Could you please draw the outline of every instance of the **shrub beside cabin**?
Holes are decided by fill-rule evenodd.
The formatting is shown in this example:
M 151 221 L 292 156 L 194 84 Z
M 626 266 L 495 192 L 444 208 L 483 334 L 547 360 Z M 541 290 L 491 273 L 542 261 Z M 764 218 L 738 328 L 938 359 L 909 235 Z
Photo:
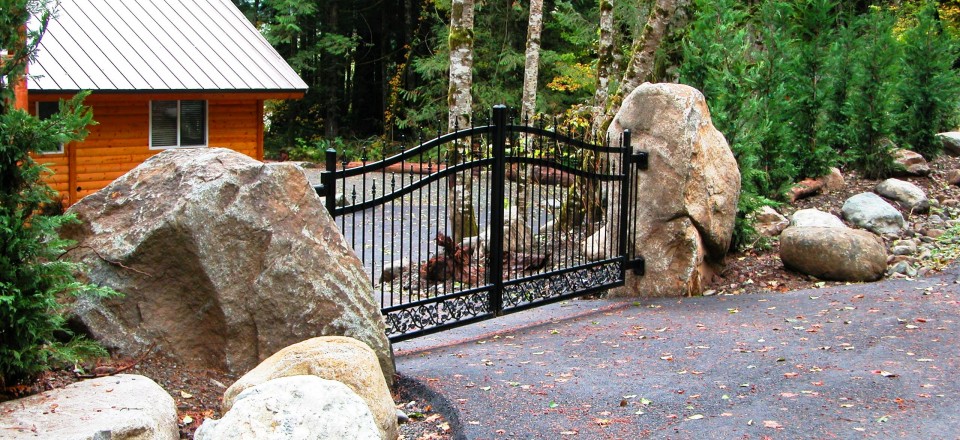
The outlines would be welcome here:
M 263 160 L 264 100 L 302 98 L 308 86 L 229 0 L 122 2 L 107 0 L 62 0 L 41 41 L 37 59 L 29 65 L 25 105 L 31 113 L 43 118 L 57 112 L 59 100 L 83 90 L 93 91 L 86 101 L 99 125 L 92 126 L 87 140 L 61 146 L 59 150 L 35 155 L 36 161 L 47 164 L 55 173 L 47 180 L 60 194 L 65 207 L 102 188 L 153 155 L 170 148 L 225 147 Z

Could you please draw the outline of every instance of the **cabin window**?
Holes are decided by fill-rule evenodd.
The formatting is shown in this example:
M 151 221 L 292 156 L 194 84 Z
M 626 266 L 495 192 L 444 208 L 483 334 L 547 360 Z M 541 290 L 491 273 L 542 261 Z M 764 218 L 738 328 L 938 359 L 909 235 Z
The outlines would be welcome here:
M 203 100 L 172 100 L 170 101 L 151 101 L 150 130 L 150 147 L 155 149 L 164 148 L 178 148 L 203 147 L 207 145 L 207 102 Z
M 50 118 L 59 112 L 59 101 L 46 101 L 44 102 L 36 102 L 35 114 L 39 120 L 45 120 Z M 64 145 L 62 142 L 57 144 L 56 148 L 45 151 L 41 151 L 41 154 L 64 154 Z

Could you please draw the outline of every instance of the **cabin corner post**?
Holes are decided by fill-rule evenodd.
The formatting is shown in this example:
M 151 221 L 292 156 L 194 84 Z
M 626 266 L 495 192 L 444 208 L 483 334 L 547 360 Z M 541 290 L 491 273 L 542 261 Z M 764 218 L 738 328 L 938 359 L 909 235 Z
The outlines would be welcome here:
M 264 143 L 265 133 L 264 108 L 265 102 L 263 99 L 259 99 L 256 104 L 257 108 L 257 122 L 256 159 L 262 162 L 265 158 Z

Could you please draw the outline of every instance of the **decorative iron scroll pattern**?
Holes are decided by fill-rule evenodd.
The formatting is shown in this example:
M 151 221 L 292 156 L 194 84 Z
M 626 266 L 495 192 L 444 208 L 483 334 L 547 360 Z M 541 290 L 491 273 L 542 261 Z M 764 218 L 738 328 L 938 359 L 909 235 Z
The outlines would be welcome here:
M 470 294 L 442 299 L 435 302 L 431 302 L 397 310 L 385 314 L 387 335 L 391 337 L 442 327 L 452 326 L 461 321 L 492 314 L 487 292 L 476 292 Z
M 599 266 L 589 267 L 561 273 L 544 274 L 543 277 L 504 287 L 504 308 L 508 309 L 544 301 L 561 296 L 570 295 L 600 286 L 612 285 L 622 281 L 621 262 L 612 262 Z

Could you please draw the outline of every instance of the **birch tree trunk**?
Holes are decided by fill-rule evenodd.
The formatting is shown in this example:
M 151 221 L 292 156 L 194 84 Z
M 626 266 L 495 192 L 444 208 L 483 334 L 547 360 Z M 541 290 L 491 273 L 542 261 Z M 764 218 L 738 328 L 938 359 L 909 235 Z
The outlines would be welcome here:
M 526 45 L 524 77 L 522 99 L 522 120 L 532 120 L 535 114 L 538 82 L 539 65 L 541 41 L 541 35 L 543 24 L 543 0 L 530 0 L 529 18 L 528 25 L 528 33 Z
M 452 0 L 450 29 L 448 39 L 450 68 L 449 69 L 449 97 L 448 131 L 452 131 L 457 128 L 463 129 L 469 127 L 472 104 L 471 90 L 472 86 L 473 48 L 474 0 Z
M 543 25 L 543 0 L 530 0 L 528 27 L 528 32 L 526 44 L 524 77 L 521 108 L 521 120 L 525 123 L 532 123 L 536 113 L 536 107 L 541 41 L 541 36 Z M 529 167 L 525 164 L 517 164 L 517 171 L 519 175 L 517 179 L 517 199 L 514 204 L 516 208 L 516 222 L 526 226 L 527 220 L 527 205 L 529 173 Z M 530 145 L 516 145 L 515 148 L 522 148 L 524 154 L 530 150 Z M 523 248 L 527 243 L 519 243 L 511 247 Z M 525 138 L 520 141 L 530 140 Z
M 591 124 L 592 129 L 591 134 L 593 140 L 599 140 L 602 136 L 599 128 L 602 118 L 606 111 L 609 98 L 610 77 L 614 61 L 614 37 L 613 11 L 614 5 L 613 0 L 599 0 L 600 20 L 599 26 L 600 32 L 598 52 L 597 77 L 596 89 L 593 101 L 592 119 Z
M 448 43 L 450 55 L 449 82 L 449 94 L 448 131 L 469 128 L 472 108 L 472 89 L 474 0 L 452 0 L 450 29 Z M 472 176 L 470 171 L 459 173 L 448 180 L 448 209 L 449 225 L 455 242 L 460 242 L 463 238 L 478 235 L 479 229 L 473 206 Z M 453 165 L 469 160 L 472 153 L 471 142 L 469 138 L 458 142 L 448 151 L 450 155 L 449 162 Z

